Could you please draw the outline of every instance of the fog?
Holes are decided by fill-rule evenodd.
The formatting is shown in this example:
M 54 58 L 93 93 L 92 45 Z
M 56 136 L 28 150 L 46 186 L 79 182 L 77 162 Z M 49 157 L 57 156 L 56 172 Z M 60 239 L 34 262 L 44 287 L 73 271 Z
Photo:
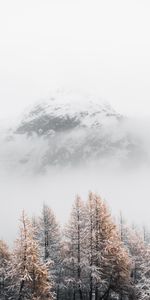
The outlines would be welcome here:
M 72 205 L 76 194 L 80 194 L 85 201 L 90 190 L 99 193 L 107 202 L 114 217 L 117 218 L 121 210 L 127 222 L 150 226 L 149 214 L 150 206 L 149 202 L 150 196 L 149 182 L 150 174 L 150 161 L 149 157 L 150 141 L 148 133 L 150 129 L 149 121 L 136 119 L 129 119 L 124 127 L 125 132 L 130 130 L 138 140 L 142 147 L 142 152 L 141 157 L 134 158 L 134 163 L 121 155 L 114 158 L 110 156 L 104 157 L 95 162 L 88 161 L 86 165 L 81 164 L 75 167 L 58 167 L 48 166 L 46 170 L 40 173 L 37 163 L 40 159 L 44 151 L 47 144 L 43 139 L 39 140 L 36 136 L 30 139 L 24 137 L 20 137 L 16 140 L 11 142 L 8 149 L 9 144 L 4 138 L 1 142 L 1 168 L 0 179 L 1 183 L 0 192 L 1 205 L 0 216 L 0 238 L 5 238 L 10 243 L 16 238 L 19 217 L 23 208 L 31 216 L 40 214 L 43 203 L 47 203 L 54 211 L 58 220 L 62 225 L 67 222 Z M 33 152 L 29 164 L 24 164 L 20 163 L 20 154 L 22 159 L 31 148 Z
M 86 199 L 89 191 L 91 190 L 100 194 L 107 201 L 114 216 L 118 217 L 120 210 L 129 222 L 135 222 L 141 225 L 150 225 L 149 216 L 149 212 L 150 206 L 149 201 L 150 195 L 149 182 L 150 170 L 144 166 L 128 172 L 124 172 L 120 170 L 101 169 L 97 170 L 91 168 L 65 171 L 51 172 L 45 175 L 34 177 L 18 177 L 13 174 L 1 179 L 1 183 L 0 196 L 1 200 L 0 221 L 0 226 L 1 230 L 0 237 L 5 238 L 10 242 L 15 238 L 16 234 L 18 220 L 22 210 L 25 209 L 30 216 L 37 215 L 41 212 L 42 206 L 44 202 L 51 206 L 55 213 L 59 221 L 63 224 L 67 221 L 72 204 L 76 194 L 80 194 L 84 200 Z
M 27 0 L 23 2 L 19 0 L 6 0 L 0 2 L 0 201 L 1 205 L 0 214 L 0 238 L 6 238 L 9 243 L 16 237 L 18 220 L 22 210 L 26 210 L 30 216 L 40 213 L 43 202 L 49 204 L 54 210 L 59 221 L 64 224 L 67 220 L 75 196 L 78 192 L 86 200 L 89 190 L 97 191 L 107 201 L 114 216 L 118 215 L 121 209 L 127 221 L 150 225 L 149 214 L 150 206 L 149 202 L 150 196 L 149 182 L 150 174 L 150 123 L 149 119 L 150 95 L 150 41 L 149 37 L 150 19 L 150 0 L 128 0 L 124 1 L 116 0 L 94 1 L 90 0 L 76 1 L 72 0 L 56 1 Z M 96 161 L 87 158 L 87 163 L 76 166 L 51 167 L 47 165 L 43 171 L 43 157 L 49 147 L 47 140 L 36 135 L 30 137 L 13 135 L 11 130 L 6 132 L 4 127 L 20 118 L 20 113 L 29 105 L 40 99 L 46 99 L 56 90 L 75 93 L 89 93 L 109 102 L 120 113 L 130 118 L 119 127 L 110 125 L 105 128 L 104 136 L 107 142 L 115 143 L 127 136 L 133 140 L 134 150 L 129 156 L 128 145 L 123 144 L 122 148 L 110 148 L 109 155 L 104 155 Z M 86 137 L 85 132 L 80 130 L 73 133 L 73 146 L 83 141 Z M 69 135 L 65 136 L 66 140 L 59 135 L 57 140 L 67 145 Z
M 150 2 L 147 0 L 128 0 L 124 1 L 116 0 L 95 1 L 89 0 L 76 1 L 72 0 L 57 0 L 53 1 L 27 0 L 23 3 L 19 0 L 5 0 L 0 3 L 0 90 L 0 117 L 10 117 L 14 114 L 20 113 L 27 105 L 39 99 L 50 96 L 51 91 L 58 89 L 61 90 L 81 91 L 95 93 L 112 104 L 120 112 L 133 115 L 148 115 L 150 94 L 149 84 L 150 80 L 150 41 L 149 36 L 150 20 L 149 16 L 150 12 Z

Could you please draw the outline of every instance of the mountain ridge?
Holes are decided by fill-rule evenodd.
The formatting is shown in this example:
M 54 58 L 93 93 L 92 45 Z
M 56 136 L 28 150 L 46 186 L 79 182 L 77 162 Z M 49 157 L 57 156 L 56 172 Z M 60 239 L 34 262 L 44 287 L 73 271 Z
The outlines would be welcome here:
M 72 98 L 68 97 L 51 98 L 48 100 L 34 105 L 26 111 L 15 126 L 11 128 L 6 136 L 6 150 L 3 155 L 8 154 L 12 164 L 40 172 L 56 166 L 67 167 L 83 165 L 88 165 L 92 163 L 107 162 L 111 160 L 113 163 L 122 164 L 133 161 L 141 155 L 142 151 L 139 140 L 131 132 L 126 126 L 127 118 L 117 112 L 107 103 L 103 103 L 97 99 L 90 98 L 82 102 L 82 98 Z

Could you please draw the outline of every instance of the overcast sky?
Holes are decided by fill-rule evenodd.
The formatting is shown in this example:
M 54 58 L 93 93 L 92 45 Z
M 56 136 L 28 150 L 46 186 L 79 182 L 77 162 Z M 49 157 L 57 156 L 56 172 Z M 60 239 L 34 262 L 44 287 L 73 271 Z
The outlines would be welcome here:
M 150 0 L 107 0 L 103 1 L 87 0 L 28 0 L 24 1 L 20 0 L 6 0 L 0 2 L 0 118 L 10 116 L 18 113 L 34 101 L 48 97 L 52 91 L 58 90 L 74 91 L 92 93 L 109 102 L 119 111 L 131 115 L 145 115 L 149 114 L 150 100 L 150 36 L 149 32 L 150 28 Z

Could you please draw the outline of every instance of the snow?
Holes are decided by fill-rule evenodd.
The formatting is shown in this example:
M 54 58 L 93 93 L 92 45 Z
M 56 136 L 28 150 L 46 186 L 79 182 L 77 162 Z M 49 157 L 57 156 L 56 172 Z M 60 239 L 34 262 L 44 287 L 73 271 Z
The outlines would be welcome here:
M 50 116 L 61 117 L 65 118 L 66 116 L 75 117 L 80 117 L 83 126 L 89 127 L 98 125 L 102 123 L 103 124 L 110 122 L 120 116 L 120 115 L 116 113 L 114 109 L 107 103 L 103 102 L 100 98 L 94 98 L 90 96 L 76 95 L 67 94 L 63 95 L 59 94 L 54 97 L 49 98 L 47 101 L 41 101 L 36 103 L 36 105 L 31 107 L 27 109 L 22 119 L 26 122 L 33 120 L 37 117 L 40 117 L 45 114 L 49 114 Z

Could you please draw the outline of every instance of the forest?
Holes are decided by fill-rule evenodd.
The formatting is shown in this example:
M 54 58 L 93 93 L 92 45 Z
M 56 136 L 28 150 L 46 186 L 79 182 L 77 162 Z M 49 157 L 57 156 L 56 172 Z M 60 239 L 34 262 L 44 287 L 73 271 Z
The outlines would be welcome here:
M 150 299 L 150 235 L 147 229 L 128 225 L 120 213 L 118 221 L 114 219 L 106 202 L 97 194 L 90 192 L 87 201 L 83 201 L 80 196 L 76 196 L 68 222 L 62 228 L 57 221 L 55 215 L 50 207 L 44 203 L 40 216 L 29 218 L 23 210 L 20 220 L 20 225 L 17 238 L 12 249 L 4 240 L 0 240 L 0 299 L 23 300 L 43 300 L 47 299 L 52 300 L 137 300 L 146 300 Z

